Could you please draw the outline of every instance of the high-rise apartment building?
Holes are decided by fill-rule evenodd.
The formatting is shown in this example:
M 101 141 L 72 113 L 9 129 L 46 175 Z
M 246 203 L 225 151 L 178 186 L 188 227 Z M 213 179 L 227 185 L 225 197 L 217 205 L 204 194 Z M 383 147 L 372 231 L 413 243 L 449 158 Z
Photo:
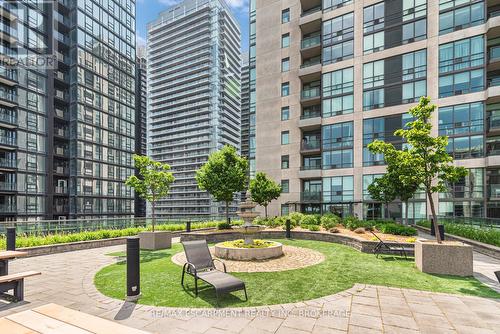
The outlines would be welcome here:
M 195 173 L 207 160 L 209 155 L 225 145 L 231 145 L 240 149 L 240 29 L 224 0 L 187 0 L 160 13 L 158 19 L 148 25 L 148 51 L 147 55 L 148 71 L 148 155 L 156 160 L 169 163 L 176 179 L 171 188 L 169 196 L 156 205 L 156 211 L 160 217 L 181 217 L 192 216 L 205 217 L 222 214 L 225 206 L 212 200 L 208 193 L 199 189 L 195 179 Z
M 249 60 L 248 53 L 243 53 L 241 56 L 241 122 L 241 155 L 249 159 L 249 144 L 250 122 L 249 105 L 250 101 L 249 90 L 250 86 L 249 79 Z
M 140 155 L 147 155 L 147 134 L 146 130 L 147 108 L 147 74 L 146 51 L 145 47 L 137 47 L 136 70 L 136 92 L 135 101 L 136 105 L 135 124 L 135 154 Z M 136 217 L 146 217 L 146 205 L 145 200 L 140 197 L 136 194 L 134 200 L 135 208 L 134 212 Z M 136 169 L 136 175 L 138 172 Z
M 429 96 L 439 107 L 432 120 L 434 134 L 449 135 L 448 150 L 458 165 L 468 168 L 468 176 L 449 187 L 449 192 L 436 195 L 440 216 L 500 217 L 500 89 L 500 51 L 500 8 L 497 1 L 411 0 L 360 1 L 344 0 L 272 0 L 253 2 L 256 24 L 256 115 L 256 169 L 267 173 L 283 185 L 282 197 L 270 205 L 270 216 L 295 210 L 306 212 L 333 212 L 344 215 L 356 214 L 360 217 L 375 218 L 384 216 L 401 217 L 404 209 L 399 203 L 392 203 L 388 213 L 384 213 L 383 206 L 371 199 L 367 189 L 370 183 L 385 172 L 383 157 L 369 153 L 367 145 L 375 139 L 382 139 L 400 148 L 404 143 L 393 135 L 394 130 L 402 127 L 411 119 L 407 112 L 423 94 Z M 409 217 L 424 218 L 430 213 L 424 194 L 417 194 L 409 206 Z
M 135 4 L 134 0 L 87 1 L 62 0 L 58 1 L 1 1 L 0 6 L 1 27 L 0 34 L 2 67 L 0 73 L 0 220 L 47 219 L 133 215 L 133 192 L 124 185 L 123 180 L 133 172 L 135 105 Z M 26 62 L 28 58 L 45 62 Z M 47 62 L 51 54 L 55 63 Z

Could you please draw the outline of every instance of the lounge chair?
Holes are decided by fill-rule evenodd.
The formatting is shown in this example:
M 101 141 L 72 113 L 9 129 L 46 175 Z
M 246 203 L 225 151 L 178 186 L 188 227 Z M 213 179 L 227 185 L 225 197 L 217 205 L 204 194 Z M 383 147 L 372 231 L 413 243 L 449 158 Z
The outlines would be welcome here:
M 246 302 L 248 300 L 245 283 L 239 279 L 231 275 L 226 273 L 226 265 L 221 260 L 212 258 L 206 240 L 195 240 L 182 242 L 187 261 L 184 265 L 182 271 L 181 285 L 184 287 L 184 277 L 186 273 L 194 277 L 195 281 L 195 295 L 198 296 L 198 278 L 215 288 L 217 302 L 218 302 L 220 293 L 229 293 L 235 291 L 244 290 Z M 214 264 L 214 261 L 219 261 L 223 266 L 224 272 L 217 269 Z
M 379 241 L 373 251 L 377 258 L 381 254 L 386 253 L 384 252 L 393 253 L 399 253 L 400 256 L 404 256 L 406 260 L 407 258 L 407 252 L 409 252 L 413 250 L 410 248 L 406 248 L 398 244 L 397 244 L 390 242 L 385 242 L 376 234 L 372 231 L 370 231 L 378 240 Z
M 497 279 L 500 283 L 500 271 L 496 271 L 495 274 L 497 278 Z

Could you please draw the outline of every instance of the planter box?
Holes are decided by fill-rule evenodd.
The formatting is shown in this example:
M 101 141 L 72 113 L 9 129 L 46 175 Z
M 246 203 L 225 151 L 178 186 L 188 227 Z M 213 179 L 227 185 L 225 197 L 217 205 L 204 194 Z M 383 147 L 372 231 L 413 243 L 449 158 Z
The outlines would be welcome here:
M 440 244 L 432 240 L 417 240 L 415 244 L 415 261 L 417 268 L 421 271 L 426 273 L 451 275 L 460 276 L 473 276 L 473 250 L 472 246 L 456 241 L 444 241 Z
M 157 231 L 153 232 L 148 231 L 139 233 L 140 243 L 140 248 L 147 250 L 155 250 L 171 248 L 172 238 L 172 233 L 168 231 Z

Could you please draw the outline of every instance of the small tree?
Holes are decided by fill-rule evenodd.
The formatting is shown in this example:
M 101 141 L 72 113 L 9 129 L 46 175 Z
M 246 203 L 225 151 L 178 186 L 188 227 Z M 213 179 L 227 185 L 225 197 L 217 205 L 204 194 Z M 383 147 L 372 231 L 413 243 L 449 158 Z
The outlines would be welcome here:
M 435 137 L 431 135 L 432 125 L 430 122 L 431 116 L 437 106 L 430 103 L 429 97 L 421 97 L 419 104 L 408 111 L 414 120 L 408 123 L 406 129 L 400 129 L 395 132 L 395 136 L 400 136 L 405 139 L 408 145 L 402 151 L 398 158 L 398 164 L 408 170 L 406 172 L 398 174 L 400 181 L 407 185 L 412 184 L 421 185 L 425 191 L 430 205 L 435 230 L 438 231 L 438 223 L 433 194 L 446 191 L 446 183 L 452 183 L 467 175 L 467 170 L 462 167 L 457 167 L 453 166 L 453 158 L 448 154 L 446 149 L 449 139 L 445 136 L 437 136 Z M 440 233 L 436 233 L 437 243 L 441 243 Z
M 136 170 L 138 170 L 139 176 L 133 175 L 127 178 L 125 182 L 126 185 L 132 187 L 138 196 L 151 203 L 152 211 L 152 231 L 155 232 L 155 207 L 156 201 L 167 196 L 171 185 L 175 179 L 170 171 L 170 167 L 168 164 L 155 161 L 146 156 L 133 155 Z
M 250 181 L 250 185 L 249 187 L 251 195 L 252 200 L 265 208 L 265 218 L 268 218 L 267 208 L 269 203 L 273 200 L 277 199 L 280 195 L 282 190 L 280 185 L 271 179 L 267 177 L 265 173 L 261 172 L 257 172 L 255 178 Z
M 226 220 L 229 222 L 229 204 L 233 199 L 234 193 L 243 191 L 246 187 L 248 180 L 247 172 L 248 168 L 248 162 L 245 158 L 238 155 L 234 147 L 227 145 L 220 150 L 211 154 L 208 160 L 196 173 L 196 179 L 200 189 L 208 191 L 218 202 L 225 201 Z

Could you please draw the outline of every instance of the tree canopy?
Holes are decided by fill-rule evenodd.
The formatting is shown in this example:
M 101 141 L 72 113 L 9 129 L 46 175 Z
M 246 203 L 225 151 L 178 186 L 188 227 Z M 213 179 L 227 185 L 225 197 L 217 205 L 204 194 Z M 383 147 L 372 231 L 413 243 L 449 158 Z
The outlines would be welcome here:
M 252 200 L 258 204 L 264 206 L 265 210 L 265 216 L 267 220 L 267 208 L 270 202 L 275 199 L 279 198 L 282 190 L 280 185 L 271 179 L 267 177 L 265 173 L 261 172 L 257 172 L 254 179 L 250 180 L 250 191 Z

